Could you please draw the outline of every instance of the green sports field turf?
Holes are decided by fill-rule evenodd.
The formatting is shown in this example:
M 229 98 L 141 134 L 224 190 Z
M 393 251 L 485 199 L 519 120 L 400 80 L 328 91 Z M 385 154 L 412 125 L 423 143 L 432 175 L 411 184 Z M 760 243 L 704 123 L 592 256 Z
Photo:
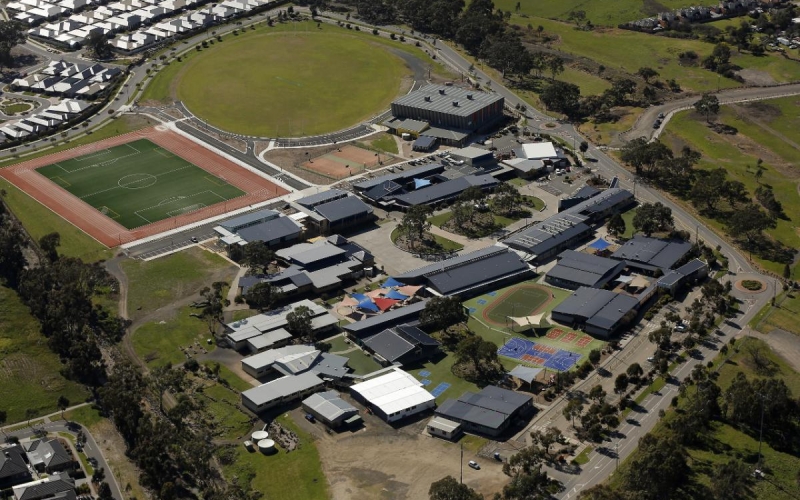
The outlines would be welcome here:
M 39 168 L 37 172 L 46 177 L 125 227 L 131 229 L 171 217 L 186 213 L 241 196 L 244 192 L 146 139 L 142 139 L 122 145 L 97 151 L 69 160 Z
M 401 90 L 404 78 L 409 72 L 402 60 L 380 44 L 333 26 L 325 25 L 318 29 L 311 23 L 297 23 L 297 32 L 258 31 L 232 38 L 192 56 L 174 82 L 178 96 L 194 114 L 223 129 L 231 132 L 261 136 L 288 137 L 311 135 L 331 132 L 352 126 L 386 109 Z
M 549 290 L 538 288 L 527 287 L 514 289 L 506 295 L 498 297 L 496 301 L 488 306 L 486 315 L 489 320 L 499 324 L 506 324 L 507 317 L 521 317 L 531 315 L 551 298 Z

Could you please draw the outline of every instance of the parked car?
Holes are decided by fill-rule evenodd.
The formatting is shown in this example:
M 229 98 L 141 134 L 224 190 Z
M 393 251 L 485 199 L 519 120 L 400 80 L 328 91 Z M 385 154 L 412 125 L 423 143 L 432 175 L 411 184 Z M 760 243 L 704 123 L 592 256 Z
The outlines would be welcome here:
M 685 324 L 680 324 L 675 327 L 675 331 L 680 332 L 686 332 L 688 328 L 687 327 Z
M 468 463 L 469 467 L 474 469 L 475 470 L 480 470 L 480 466 L 477 462 L 473 461 L 469 461 Z
M 193 236 L 190 238 L 191 242 L 196 243 L 198 243 L 198 238 Z
M 312 423 L 314 423 L 316 422 L 315 418 L 312 414 L 306 413 L 304 416 L 305 419 Z
M 664 113 L 662 112 L 660 113 L 659 113 L 657 118 L 663 120 L 665 117 Z

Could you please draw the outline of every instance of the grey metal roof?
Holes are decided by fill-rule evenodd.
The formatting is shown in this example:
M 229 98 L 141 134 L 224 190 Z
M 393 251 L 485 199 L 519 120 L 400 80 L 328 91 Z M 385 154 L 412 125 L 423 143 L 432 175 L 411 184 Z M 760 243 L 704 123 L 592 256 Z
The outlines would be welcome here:
M 471 262 L 457 268 L 428 276 L 429 285 L 443 295 L 457 294 L 483 284 L 495 281 L 508 276 L 530 272 L 529 266 L 515 253 L 511 251 L 491 256 L 479 261 Z
M 681 281 L 686 276 L 676 271 L 670 271 L 658 280 L 658 284 L 663 286 L 670 287 Z
M 285 376 L 249 390 L 242 392 L 242 397 L 250 400 L 253 404 L 257 406 L 310 389 L 324 385 L 323 380 L 314 373 L 309 371 L 296 376 Z
M 394 328 L 395 331 L 407 341 L 421 345 L 434 346 L 439 346 L 440 343 L 422 330 L 415 326 L 405 325 L 401 325 Z
M 316 262 L 333 257 L 341 255 L 342 257 L 346 252 L 344 250 L 334 245 L 328 244 L 325 241 L 325 244 L 313 245 L 313 247 L 291 256 L 291 260 L 303 266 L 307 266 Z
M 248 343 L 253 349 L 260 350 L 273 345 L 277 342 L 291 338 L 293 335 L 283 328 L 278 328 L 278 329 L 262 334 L 252 338 L 248 339 Z
M 266 209 L 246 214 L 221 222 L 219 225 L 232 232 L 235 232 L 237 228 L 257 222 L 267 218 L 271 218 L 277 216 L 279 213 L 269 209 Z
M 425 307 L 427 300 L 423 300 L 400 308 L 390 310 L 382 314 L 370 317 L 361 321 L 345 325 L 343 329 L 357 335 L 380 330 L 403 323 L 410 323 L 416 320 L 421 312 Z
M 311 409 L 319 415 L 331 422 L 336 421 L 337 419 L 358 413 L 358 409 L 342 399 L 340 394 L 336 391 L 327 391 L 314 394 L 302 401 L 302 405 Z
M 503 97 L 498 94 L 492 94 L 479 91 L 463 89 L 458 87 L 432 84 L 421 88 L 395 100 L 393 104 L 408 106 L 461 116 L 467 117 L 498 101 L 503 101 Z M 459 103 L 454 107 L 454 101 Z M 427 96 L 431 100 L 425 100 Z
M 0 449 L 0 480 L 23 473 L 28 473 L 28 469 L 24 457 L 24 450 L 20 445 L 16 445 Z
M 269 242 L 292 236 L 296 236 L 300 234 L 302 230 L 301 226 L 289 217 L 279 217 L 242 228 L 237 231 L 237 234 L 243 239 L 248 242 L 256 241 Z
M 374 201 L 378 201 L 382 199 L 396 194 L 405 192 L 403 186 L 391 180 L 390 180 L 371 187 L 362 193 L 362 195 Z
M 585 287 L 581 287 L 574 292 L 557 306 L 553 309 L 553 313 L 567 315 L 585 319 L 586 324 L 606 329 L 612 327 L 630 311 L 635 309 L 638 305 L 638 301 L 633 297 L 605 290 Z
M 352 217 L 366 215 L 372 213 L 373 209 L 358 198 L 354 196 L 347 196 L 347 197 L 315 206 L 315 211 L 331 222 L 335 222 Z
M 47 478 L 19 485 L 13 487 L 15 497 L 19 500 L 29 500 L 47 498 L 56 498 L 69 500 L 73 500 L 76 498 L 74 481 L 66 475 L 55 474 Z
M 382 176 L 360 182 L 354 185 L 354 188 L 361 190 L 366 190 L 379 185 L 387 181 L 393 181 L 400 182 L 411 179 L 424 177 L 444 171 L 444 166 L 438 163 L 431 163 L 433 164 L 424 165 L 413 169 Z
M 383 122 L 385 125 L 395 129 L 401 129 L 412 132 L 416 132 L 418 133 L 424 131 L 429 125 L 427 122 L 413 119 L 403 119 L 392 116 L 387 120 Z
M 335 189 L 331 189 L 326 191 L 321 192 L 296 200 L 296 203 L 311 208 L 317 205 L 334 200 L 346 197 L 349 194 L 345 191 Z
M 622 270 L 625 266 L 624 262 L 570 250 L 566 250 L 559 255 L 559 261 L 547 274 L 548 276 L 592 287 L 601 287 Z
M 71 456 L 57 439 L 41 439 L 28 443 L 25 446 L 30 463 L 42 463 L 46 467 L 52 467 L 69 463 L 73 461 Z
M 418 148 L 427 149 L 432 147 L 436 142 L 436 138 L 432 137 L 425 136 L 421 136 L 415 140 L 413 144 L 413 148 Z
M 617 259 L 620 259 L 647 264 L 658 267 L 662 269 L 670 269 L 688 253 L 691 249 L 691 243 L 685 241 L 673 240 L 664 240 L 637 235 L 627 242 L 611 256 Z
M 497 179 L 487 174 L 482 175 L 469 175 L 437 184 L 434 184 L 428 187 L 395 197 L 398 202 L 411 206 L 434 203 L 457 196 L 469 187 L 477 186 L 483 189 L 495 186 L 500 183 Z
M 418 279 L 430 273 L 439 272 L 443 270 L 452 268 L 493 255 L 508 252 L 505 248 L 498 246 L 490 246 L 435 263 L 411 270 L 393 277 L 402 282 L 406 282 L 407 280 Z
M 685 276 L 690 275 L 702 269 L 707 267 L 707 263 L 702 261 L 698 259 L 692 259 L 692 260 L 683 265 L 676 269 L 677 272 Z
M 493 410 L 472 405 L 464 401 L 453 399 L 449 399 L 437 407 L 434 414 L 453 420 L 460 422 L 464 421 L 491 429 L 500 429 L 508 416 Z
M 489 150 L 484 149 L 472 146 L 467 147 L 453 150 L 449 150 L 449 154 L 463 158 L 467 158 L 474 159 L 481 158 L 487 156 L 493 156 L 493 152 Z
M 440 139 L 444 139 L 456 141 L 461 141 L 470 135 L 471 131 L 452 128 L 432 127 L 420 133 L 421 136 L 427 136 Z
M 389 328 L 364 340 L 364 344 L 370 349 L 392 364 L 404 355 L 411 351 L 415 348 L 414 344 L 406 340 Z
M 588 199 L 595 196 L 601 192 L 601 191 L 589 185 L 585 185 L 572 194 L 569 198 L 576 199 Z
M 541 222 L 512 236 L 504 242 L 508 246 L 524 251 L 533 255 L 542 255 L 554 248 L 578 238 L 592 229 L 585 222 L 593 222 L 592 218 L 597 213 L 613 207 L 624 205 L 633 201 L 633 194 L 621 188 L 609 188 L 601 193 L 548 218 Z

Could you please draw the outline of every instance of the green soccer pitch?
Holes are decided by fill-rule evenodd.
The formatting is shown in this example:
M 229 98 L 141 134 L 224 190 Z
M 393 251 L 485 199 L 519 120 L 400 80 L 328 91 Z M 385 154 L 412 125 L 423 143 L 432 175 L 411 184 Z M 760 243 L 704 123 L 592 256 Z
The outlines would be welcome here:
M 241 196 L 245 193 L 221 179 L 192 164 L 146 139 L 142 139 L 39 168 L 37 172 L 41 174 L 128 229 L 132 229 L 161 220 L 193 211 Z

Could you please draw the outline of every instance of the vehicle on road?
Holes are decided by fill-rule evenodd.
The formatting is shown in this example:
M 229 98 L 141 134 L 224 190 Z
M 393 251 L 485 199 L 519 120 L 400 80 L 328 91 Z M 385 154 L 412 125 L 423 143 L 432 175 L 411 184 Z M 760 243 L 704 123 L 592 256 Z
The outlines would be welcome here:
M 191 242 L 196 243 L 198 243 L 198 238 L 193 236 L 193 237 L 190 238 Z
M 473 461 L 469 461 L 468 464 L 469 467 L 475 470 L 480 470 L 480 466 L 477 462 Z

